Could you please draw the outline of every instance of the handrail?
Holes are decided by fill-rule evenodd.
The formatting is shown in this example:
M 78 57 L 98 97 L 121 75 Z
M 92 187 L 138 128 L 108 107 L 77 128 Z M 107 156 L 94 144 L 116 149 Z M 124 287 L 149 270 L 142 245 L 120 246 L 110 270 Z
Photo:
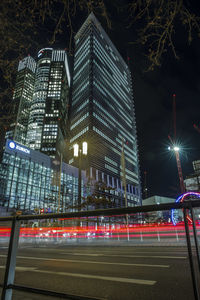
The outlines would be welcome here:
M 18 219 L 16 220 L 28 220 L 41 219 L 62 218 L 76 218 L 92 216 L 99 216 L 104 215 L 108 216 L 113 215 L 118 216 L 116 215 L 131 214 L 145 212 L 159 211 L 175 209 L 188 209 L 191 207 L 200 207 L 200 200 L 190 200 L 188 201 L 176 203 L 172 202 L 172 203 L 159 204 L 155 205 L 149 205 L 133 207 L 123 208 L 118 208 L 100 209 L 87 211 L 83 211 L 73 212 L 48 214 L 30 215 L 20 215 L 8 217 L 0 217 L 0 221 L 12 221 L 14 217 Z
M 44 290 L 22 286 L 14 284 L 14 279 L 16 263 L 16 257 L 18 245 L 20 228 L 21 221 L 28 220 L 41 219 L 64 218 L 79 218 L 93 216 L 116 216 L 146 212 L 161 211 L 175 209 L 183 209 L 184 215 L 184 220 L 187 244 L 190 266 L 194 295 L 194 300 L 200 300 L 199 297 L 193 259 L 189 228 L 187 217 L 187 211 L 189 210 L 191 214 L 192 218 L 193 233 L 195 238 L 195 245 L 198 261 L 200 256 L 199 254 L 195 221 L 195 218 L 193 212 L 193 207 L 200 207 L 200 200 L 190 200 L 185 202 L 173 203 L 169 203 L 153 205 L 149 205 L 137 207 L 119 208 L 100 209 L 98 210 L 84 211 L 61 213 L 50 214 L 36 215 L 18 215 L 10 217 L 0 217 L 0 221 L 12 221 L 12 227 L 11 232 L 6 266 L 2 293 L 1 300 L 12 300 L 12 291 L 13 289 L 40 294 L 46 294 L 50 296 L 58 297 L 62 297 L 70 299 L 86 299 L 88 298 L 83 296 L 69 295 L 60 293 L 52 291 Z M 200 261 L 199 263 L 199 273 L 200 271 Z M 90 299 L 96 299 L 91 297 Z

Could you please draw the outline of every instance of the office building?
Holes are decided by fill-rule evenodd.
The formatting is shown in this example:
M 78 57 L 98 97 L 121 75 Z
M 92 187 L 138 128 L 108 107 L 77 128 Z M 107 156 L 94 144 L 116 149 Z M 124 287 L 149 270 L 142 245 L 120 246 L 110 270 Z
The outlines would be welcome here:
M 71 81 L 68 60 L 68 58 L 65 50 L 54 50 L 51 48 L 45 48 L 39 51 L 37 61 L 37 66 L 35 76 L 35 83 L 33 96 L 28 123 L 27 140 L 26 144 L 32 149 L 40 151 L 54 158 L 57 152 L 66 152 L 66 125 L 68 109 L 70 81 Z
M 10 124 L 9 129 L 6 133 L 6 138 L 14 139 L 20 143 L 26 144 L 26 141 L 28 125 L 29 116 L 32 100 L 34 88 L 35 77 L 36 63 L 34 59 L 30 55 L 20 61 L 18 66 L 16 82 L 15 88 L 13 96 L 13 111 L 14 119 L 12 123 Z
M 10 209 L 15 209 L 32 212 L 35 210 L 44 209 L 45 212 L 72 211 L 73 207 L 77 205 L 78 191 L 78 169 L 65 163 L 59 164 L 60 162 L 38 151 L 33 150 L 12 140 L 7 140 L 2 156 L 0 167 L 0 206 Z M 85 173 L 86 172 L 82 171 L 82 195 L 84 195 L 84 188 L 86 180 Z
M 184 180 L 185 188 L 187 192 L 200 192 L 200 160 L 197 160 L 192 162 L 193 166 L 193 173 L 185 177 L 187 178 Z
M 15 89 L 13 98 L 15 105 L 15 109 L 17 117 L 15 122 L 11 125 L 10 131 L 6 133 L 6 138 L 11 138 L 20 143 L 34 150 L 37 150 L 53 157 L 61 153 L 65 156 L 66 150 L 66 132 L 68 115 L 69 99 L 69 92 L 71 81 L 69 62 L 69 59 L 65 50 L 55 50 L 51 48 L 44 48 L 39 51 L 36 60 L 29 56 L 22 60 L 19 64 Z
M 86 166 L 88 177 L 93 180 L 103 182 L 108 186 L 113 186 L 112 196 L 117 206 L 131 206 L 140 205 L 141 202 L 137 142 L 131 76 L 129 68 L 92 12 L 75 36 L 75 48 L 73 77 L 72 100 L 70 108 L 70 149 L 71 153 L 69 159 L 70 164 L 76 165 L 73 155 L 73 147 L 76 143 L 81 146 L 83 141 L 88 141 L 88 154 Z

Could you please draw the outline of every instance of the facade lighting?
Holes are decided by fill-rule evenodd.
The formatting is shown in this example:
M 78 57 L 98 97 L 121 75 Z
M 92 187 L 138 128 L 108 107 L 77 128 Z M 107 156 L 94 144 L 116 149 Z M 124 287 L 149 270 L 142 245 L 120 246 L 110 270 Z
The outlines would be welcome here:
M 82 153 L 85 155 L 87 155 L 88 146 L 87 142 L 83 142 L 82 145 Z
M 74 151 L 74 157 L 78 157 L 78 209 L 80 212 L 81 208 L 81 171 L 82 159 L 83 155 L 86 156 L 87 154 L 88 147 L 88 143 L 87 142 L 83 142 L 82 145 L 82 150 L 77 143 L 73 145 Z
M 79 146 L 80 145 L 76 144 L 73 146 L 74 150 L 74 157 L 78 157 L 79 155 Z

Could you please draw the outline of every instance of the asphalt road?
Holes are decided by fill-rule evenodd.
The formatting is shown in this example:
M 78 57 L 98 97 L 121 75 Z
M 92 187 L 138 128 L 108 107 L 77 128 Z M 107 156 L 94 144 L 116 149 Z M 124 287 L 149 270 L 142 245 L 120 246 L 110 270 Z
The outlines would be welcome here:
M 31 248 L 19 249 L 17 259 L 17 263 L 15 279 L 15 283 L 27 286 L 53 290 L 65 293 L 95 297 L 99 299 L 120 300 L 170 300 L 176 299 L 181 300 L 190 300 L 194 299 L 192 285 L 190 269 L 186 247 L 140 247 L 136 246 L 112 247 L 107 246 L 91 247 L 65 246 L 67 247 L 53 248 L 44 247 L 42 248 Z M 39 299 L 43 300 L 48 299 L 59 299 L 57 298 L 22 293 L 15 290 L 13 299 Z M 3 283 L 4 270 L 6 258 L 6 249 L 0 249 L 0 283 Z

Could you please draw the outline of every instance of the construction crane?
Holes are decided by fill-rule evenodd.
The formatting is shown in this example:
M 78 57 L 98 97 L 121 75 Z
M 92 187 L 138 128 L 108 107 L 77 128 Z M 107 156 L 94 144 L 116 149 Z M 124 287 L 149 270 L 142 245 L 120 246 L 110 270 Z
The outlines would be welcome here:
M 179 178 L 181 194 L 185 192 L 185 187 L 183 177 L 182 170 L 179 153 L 180 148 L 176 145 L 176 94 L 173 94 L 173 134 L 173 139 L 169 134 L 168 137 L 171 145 L 168 148 L 169 150 L 173 150 L 175 154 L 177 166 Z

